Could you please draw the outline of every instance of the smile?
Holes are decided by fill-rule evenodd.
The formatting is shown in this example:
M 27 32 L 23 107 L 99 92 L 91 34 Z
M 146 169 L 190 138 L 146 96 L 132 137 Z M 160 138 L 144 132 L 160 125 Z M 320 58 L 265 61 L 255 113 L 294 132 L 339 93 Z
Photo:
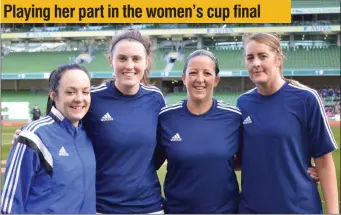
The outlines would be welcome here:
M 125 76 L 131 77 L 135 75 L 137 75 L 137 73 L 135 72 L 123 72 L 122 74 Z
M 204 90 L 206 88 L 202 86 L 195 86 L 193 87 L 197 90 Z
M 71 108 L 77 110 L 81 110 L 85 108 L 84 106 L 70 106 Z

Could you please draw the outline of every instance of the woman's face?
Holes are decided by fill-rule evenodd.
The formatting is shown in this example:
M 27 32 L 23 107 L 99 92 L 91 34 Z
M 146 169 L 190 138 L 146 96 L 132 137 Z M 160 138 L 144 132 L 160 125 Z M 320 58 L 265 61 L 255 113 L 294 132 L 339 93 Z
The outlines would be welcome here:
M 182 79 L 184 84 L 187 88 L 187 94 L 190 99 L 194 101 L 205 101 L 213 99 L 213 93 L 214 89 L 217 85 L 220 79 L 220 77 L 216 75 L 215 69 L 216 67 L 215 63 L 212 59 L 207 56 L 201 55 L 203 56 L 196 56 L 189 60 L 185 74 L 182 75 Z
M 113 50 L 112 56 L 113 57 L 109 58 L 111 66 L 114 70 L 116 78 L 116 81 L 119 86 L 123 88 L 129 88 L 138 87 L 143 77 L 148 65 L 148 61 L 145 48 L 142 43 L 134 40 L 129 40 L 125 39 L 118 42 L 115 46 Z
M 91 100 L 90 93 L 90 82 L 89 78 L 85 72 L 81 70 L 77 69 L 72 69 L 64 72 L 60 80 L 59 87 L 58 85 L 57 93 L 53 91 L 50 91 L 50 97 L 55 103 L 56 109 L 75 126 L 78 126 L 79 120 L 81 120 L 85 115 L 88 112 Z

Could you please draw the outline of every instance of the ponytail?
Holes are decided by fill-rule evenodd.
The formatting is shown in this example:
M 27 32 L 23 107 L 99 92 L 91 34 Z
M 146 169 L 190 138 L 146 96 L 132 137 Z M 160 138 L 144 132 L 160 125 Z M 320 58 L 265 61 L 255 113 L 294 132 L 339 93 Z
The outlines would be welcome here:
M 50 112 L 52 108 L 55 104 L 56 103 L 52 100 L 51 99 L 49 95 L 48 97 L 46 109 L 46 114 L 47 116 Z
M 282 75 L 282 79 L 286 81 L 295 86 L 299 86 L 300 85 L 298 81 L 291 79 L 284 78 Z
M 144 85 L 148 85 L 149 83 L 149 79 L 148 81 L 147 75 L 145 72 L 141 81 Z

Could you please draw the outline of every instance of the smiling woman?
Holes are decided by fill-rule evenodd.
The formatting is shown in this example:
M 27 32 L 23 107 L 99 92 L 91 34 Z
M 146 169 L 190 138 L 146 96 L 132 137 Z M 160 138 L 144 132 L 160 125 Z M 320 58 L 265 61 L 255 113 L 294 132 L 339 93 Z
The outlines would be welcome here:
M 109 60 L 110 66 L 114 69 L 116 80 L 114 84 L 122 93 L 129 95 L 136 94 L 139 87 L 140 81 L 144 82 L 146 85 L 148 81 L 147 76 L 149 72 L 151 65 L 151 42 L 148 38 L 143 36 L 139 31 L 131 30 L 124 33 L 114 38 L 112 42 L 110 47 Z
M 129 95 L 136 94 L 139 87 L 140 80 L 145 76 L 145 70 L 147 66 L 147 59 L 145 56 L 146 54 L 144 46 L 139 42 L 135 41 L 123 40 L 118 42 L 115 47 L 112 56 L 110 56 L 110 65 L 114 68 L 116 80 L 114 85 L 124 93 Z
M 90 93 L 90 82 L 89 78 L 85 69 L 75 64 L 70 65 L 65 65 L 60 67 L 56 70 L 51 73 L 49 80 L 50 86 L 50 90 L 49 94 L 47 107 L 46 114 L 50 113 L 52 107 L 55 106 L 58 111 L 65 117 L 76 127 L 78 126 L 80 120 L 84 117 L 88 110 L 90 105 L 91 100 Z
M 188 106 L 189 110 L 193 113 L 201 114 L 202 112 L 206 112 L 212 105 L 213 92 L 220 80 L 220 78 L 218 75 L 219 71 L 219 67 L 218 62 L 215 56 L 210 52 L 203 50 L 199 50 L 190 54 L 186 60 L 183 72 L 182 77 L 183 82 L 187 89 L 188 102 Z
M 68 213 L 72 214 L 85 213 L 95 213 L 95 196 L 96 162 L 92 144 L 83 127 L 81 121 L 89 109 L 90 101 L 90 81 L 86 70 L 78 64 L 59 66 L 50 76 L 49 82 L 50 88 L 49 98 L 47 106 L 47 116 L 37 120 L 25 126 L 14 143 L 7 160 L 3 191 L 1 197 L 1 212 L 5 214 L 40 213 Z
M 216 100 L 213 96 L 214 89 L 220 80 L 218 60 L 211 52 L 204 50 L 196 50 L 187 57 L 182 75 L 182 79 L 187 89 L 187 99 L 166 107 L 162 109 L 159 115 L 158 145 L 155 158 L 157 169 L 167 158 L 167 172 L 163 187 L 165 196 L 164 209 L 166 213 L 175 214 L 200 214 L 204 213 L 213 214 L 222 214 L 237 213 L 239 194 L 237 179 L 234 171 L 233 160 L 240 144 L 241 124 L 241 113 L 237 108 Z
M 144 36 L 137 30 L 124 30 L 113 38 L 109 51 L 109 62 L 114 71 L 115 79 L 108 81 L 99 86 L 91 88 L 92 103 L 89 111 L 85 118 L 84 123 L 88 135 L 92 139 L 97 161 L 96 195 L 97 213 L 162 213 L 162 200 L 159 182 L 153 162 L 153 155 L 156 144 L 157 124 L 158 113 L 165 104 L 161 91 L 156 87 L 147 85 L 147 76 L 151 62 L 151 42 L 149 38 Z

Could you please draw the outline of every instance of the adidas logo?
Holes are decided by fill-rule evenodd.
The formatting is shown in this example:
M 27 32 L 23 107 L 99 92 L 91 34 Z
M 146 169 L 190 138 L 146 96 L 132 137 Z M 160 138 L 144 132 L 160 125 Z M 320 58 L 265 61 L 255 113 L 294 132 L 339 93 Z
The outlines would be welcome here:
M 64 147 L 61 147 L 58 154 L 60 156 L 69 156 L 69 155 L 66 151 Z
M 248 117 L 244 119 L 243 124 L 251 124 L 252 122 L 251 118 L 249 115 Z
M 182 141 L 182 139 L 178 133 L 176 133 L 171 139 L 170 141 Z
M 101 118 L 101 121 L 113 121 L 113 118 L 109 115 L 111 114 L 107 113 Z

